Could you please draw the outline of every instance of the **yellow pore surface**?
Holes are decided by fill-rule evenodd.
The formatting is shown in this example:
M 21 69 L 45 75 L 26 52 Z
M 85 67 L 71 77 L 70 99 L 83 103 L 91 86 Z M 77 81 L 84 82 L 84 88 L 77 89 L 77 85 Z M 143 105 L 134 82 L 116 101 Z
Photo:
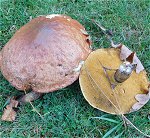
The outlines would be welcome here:
M 109 82 L 105 72 L 102 66 L 103 66 L 110 69 L 118 69 L 118 68 L 123 61 L 120 60 L 120 49 L 110 48 L 106 49 L 99 49 L 91 53 L 85 62 L 81 70 L 80 77 L 79 76 L 80 86 L 83 94 L 85 98 L 89 103 L 93 107 L 108 113 L 115 114 L 124 114 L 129 113 L 132 106 L 137 102 L 134 97 L 138 94 L 146 94 L 148 91 L 148 80 L 145 71 L 141 71 L 138 75 L 134 70 L 129 79 L 128 79 L 122 83 L 118 84 L 114 81 L 114 76 L 115 70 L 107 70 L 107 73 L 109 77 L 110 81 Z M 110 82 L 113 83 L 118 85 L 113 89 L 111 88 Z

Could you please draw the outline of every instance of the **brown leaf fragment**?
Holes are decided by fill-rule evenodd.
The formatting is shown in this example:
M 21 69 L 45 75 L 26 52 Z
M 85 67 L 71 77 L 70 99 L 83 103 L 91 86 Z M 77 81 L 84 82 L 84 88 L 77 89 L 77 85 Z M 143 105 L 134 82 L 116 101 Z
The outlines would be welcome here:
M 10 103 L 9 105 L 16 108 L 18 105 L 18 101 L 12 99 L 11 98 Z
M 130 57 L 129 56 L 132 52 L 132 51 L 128 49 L 125 45 L 123 45 L 120 47 L 121 51 L 120 56 L 121 60 L 126 60 L 128 58 L 126 57 Z
M 149 98 L 150 100 L 149 94 L 137 94 L 135 97 L 136 100 L 140 102 L 138 103 L 145 104 L 149 101 Z
M 4 121 L 14 121 L 16 116 L 16 113 L 11 106 L 7 105 L 5 110 L 4 111 L 4 112 L 1 119 Z
M 133 52 L 126 58 L 126 62 L 127 61 L 131 63 L 133 63 L 133 59 L 135 54 L 135 52 Z
M 18 105 L 18 101 L 11 99 L 9 105 L 6 106 L 6 109 L 5 109 L 1 119 L 4 121 L 11 121 L 11 122 L 15 120 L 16 114 L 16 113 L 13 108 L 16 108 Z
M 137 111 L 138 110 L 146 104 L 150 99 L 150 87 L 149 90 L 148 94 L 137 94 L 135 97 L 135 98 L 138 102 L 133 105 L 131 111 L 132 112 L 133 111 Z

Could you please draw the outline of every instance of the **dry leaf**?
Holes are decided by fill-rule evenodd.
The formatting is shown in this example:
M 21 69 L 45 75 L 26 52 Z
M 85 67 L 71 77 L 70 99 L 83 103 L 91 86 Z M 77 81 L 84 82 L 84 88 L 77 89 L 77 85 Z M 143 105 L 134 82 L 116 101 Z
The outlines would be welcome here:
M 10 102 L 10 104 L 6 106 L 6 109 L 5 109 L 1 119 L 5 121 L 14 121 L 16 116 L 16 113 L 13 108 L 15 107 L 15 109 L 18 105 L 18 101 L 11 99 Z
M 17 101 L 12 98 L 11 100 L 10 98 L 10 104 L 9 105 L 16 108 L 18 105 L 18 101 Z
M 149 100 L 150 99 L 149 94 L 137 94 L 135 97 L 135 99 L 141 103 L 142 104 L 146 104 Z
M 133 105 L 131 111 L 132 112 L 138 110 L 147 103 L 150 99 L 150 87 L 149 90 L 148 94 L 137 94 L 135 97 L 135 98 L 138 102 Z
M 121 60 L 125 60 L 128 56 L 129 58 L 129 55 L 133 52 L 127 48 L 127 47 L 123 45 L 120 47 L 121 51 L 120 56 Z
M 129 51 L 129 48 L 128 48 L 124 45 L 119 46 L 121 45 L 112 45 L 112 47 L 116 48 L 120 48 L 121 52 L 120 51 L 120 56 L 121 60 L 126 60 L 129 56 L 133 54 L 133 53 L 130 49 Z M 140 73 L 143 69 L 144 71 L 144 68 L 141 62 L 138 58 L 134 52 L 133 60 L 133 62 L 132 63 L 137 65 L 136 68 L 136 73 Z
M 141 62 L 136 55 L 135 53 L 133 60 L 133 64 L 137 64 L 136 69 L 136 73 L 140 73 L 143 69 L 144 71 L 144 68 Z
M 136 103 L 132 106 L 132 108 L 130 112 L 136 111 L 143 107 L 144 105 L 138 102 Z

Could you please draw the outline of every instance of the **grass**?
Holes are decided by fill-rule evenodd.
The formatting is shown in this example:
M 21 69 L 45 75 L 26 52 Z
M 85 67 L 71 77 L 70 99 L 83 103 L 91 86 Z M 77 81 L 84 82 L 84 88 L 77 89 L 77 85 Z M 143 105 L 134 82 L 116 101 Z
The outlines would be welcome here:
M 94 48 L 109 47 L 109 43 L 106 39 L 100 32 L 100 30 L 89 19 L 94 19 L 102 24 L 106 27 L 111 29 L 114 33 L 114 38 L 115 42 L 122 42 L 136 52 L 148 73 L 150 79 L 150 34 L 150 30 L 149 26 L 150 18 L 150 0 L 111 0 L 107 1 L 101 0 L 52 0 L 1 0 L 0 7 L 0 49 L 4 46 L 18 29 L 26 23 L 32 18 L 42 15 L 57 13 L 66 14 L 81 22 L 92 37 Z M 141 138 L 144 137 L 131 127 L 124 127 L 119 116 L 112 115 L 96 110 L 89 105 L 83 97 L 77 80 L 74 84 L 66 88 L 53 93 L 45 94 L 42 98 L 32 103 L 43 117 L 43 119 L 33 110 L 30 104 L 27 104 L 20 107 L 17 115 L 17 119 L 13 123 L 0 121 L 0 137 L 5 138 L 12 137 L 10 138 L 51 137 L 85 137 L 89 138 L 100 137 L 128 137 L 132 138 L 137 137 Z M 150 121 L 148 118 L 150 106 L 150 102 L 140 110 L 134 113 L 127 115 L 130 121 L 134 123 L 139 129 L 145 133 L 150 135 Z M 2 114 L 3 107 L 8 97 L 8 96 L 19 95 L 22 93 L 17 90 L 10 85 L 0 73 L 0 117 Z M 100 117 L 105 119 L 90 118 L 92 117 Z

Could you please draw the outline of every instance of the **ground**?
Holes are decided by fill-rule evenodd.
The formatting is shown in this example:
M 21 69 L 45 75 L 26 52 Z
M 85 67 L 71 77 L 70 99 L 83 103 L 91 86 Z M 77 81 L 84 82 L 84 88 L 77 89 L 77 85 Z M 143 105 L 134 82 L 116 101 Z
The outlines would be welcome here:
M 113 38 L 115 42 L 121 42 L 136 52 L 148 73 L 148 77 L 150 78 L 150 35 L 149 37 L 150 31 L 149 25 L 150 19 L 150 0 L 7 0 L 1 0 L 0 3 L 0 49 L 5 45 L 15 32 L 18 29 L 34 17 L 41 15 L 56 13 L 66 14 L 77 20 L 84 25 L 89 34 L 91 35 L 93 43 L 93 48 L 109 47 L 110 45 L 105 36 L 101 32 L 97 26 L 92 23 L 91 19 L 94 19 L 113 31 L 114 35 Z M 136 137 L 142 138 L 143 136 L 129 125 L 125 127 L 120 116 L 110 115 L 95 109 L 90 106 L 83 97 L 77 80 L 75 83 L 68 87 L 53 93 L 46 94 L 40 99 L 34 102 L 33 105 L 43 117 L 41 118 L 35 111 L 30 104 L 20 106 L 18 111 L 16 120 L 13 122 L 6 122 L 0 121 L 0 136 L 3 138 L 9 138 L 7 137 L 15 138 L 32 137 L 36 138 L 41 137 L 63 137 L 67 138 L 74 137 L 92 138 L 97 137 L 131 137 L 129 138 Z M 148 117 L 150 113 L 150 102 L 143 107 L 143 108 L 136 112 L 130 114 L 126 116 L 134 125 L 146 134 L 150 134 L 150 121 Z M 19 95 L 23 92 L 20 92 L 11 86 L 0 73 L 0 117 L 7 102 L 7 98 L 15 95 Z M 91 117 L 102 117 L 97 120 Z

